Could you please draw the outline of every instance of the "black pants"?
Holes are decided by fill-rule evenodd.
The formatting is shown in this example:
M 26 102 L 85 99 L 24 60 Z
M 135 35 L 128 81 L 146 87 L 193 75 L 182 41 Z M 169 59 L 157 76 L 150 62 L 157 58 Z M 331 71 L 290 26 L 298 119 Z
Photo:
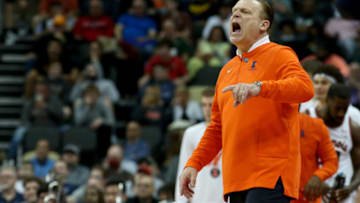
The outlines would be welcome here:
M 284 190 L 281 178 L 279 178 L 274 189 L 260 188 L 254 188 L 244 191 L 238 192 L 234 192 L 229 194 L 230 199 L 230 203 L 289 203 L 291 199 L 291 198 L 286 196 L 283 194 Z

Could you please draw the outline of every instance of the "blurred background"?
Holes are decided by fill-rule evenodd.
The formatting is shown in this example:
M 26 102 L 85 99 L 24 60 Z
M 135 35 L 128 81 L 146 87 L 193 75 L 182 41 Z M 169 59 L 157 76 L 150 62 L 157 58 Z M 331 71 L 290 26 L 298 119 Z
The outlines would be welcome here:
M 45 197 L 59 199 L 63 202 L 118 202 L 137 197 L 150 197 L 159 200 L 172 201 L 182 134 L 187 127 L 204 120 L 200 102 L 200 92 L 207 87 L 215 85 L 217 76 L 223 65 L 235 55 L 236 48 L 229 43 L 229 22 L 232 7 L 237 0 L 1 0 L 0 7 L 0 161 L 5 167 L 0 170 L 0 182 L 0 202 L 5 198 L 13 198 L 15 202 L 42 202 Z M 320 63 L 330 64 L 339 70 L 353 90 L 352 105 L 360 107 L 360 37 L 359 2 L 354 0 L 267 0 L 274 7 L 276 14 L 271 33 L 271 40 L 290 47 L 295 50 L 301 62 L 306 63 L 308 71 Z M 53 185 L 44 186 L 44 181 Z

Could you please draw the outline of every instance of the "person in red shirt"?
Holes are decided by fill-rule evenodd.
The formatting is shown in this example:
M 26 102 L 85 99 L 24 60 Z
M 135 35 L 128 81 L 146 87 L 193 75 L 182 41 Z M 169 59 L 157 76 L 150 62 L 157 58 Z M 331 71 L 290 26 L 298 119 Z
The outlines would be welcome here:
M 114 24 L 113 20 L 109 17 L 103 14 L 103 5 L 101 1 L 97 0 L 91 0 L 89 4 L 89 15 L 84 16 L 79 18 L 77 22 L 73 31 L 75 38 L 79 39 L 80 40 L 86 40 L 90 42 L 95 41 L 100 36 L 112 37 L 114 33 Z
M 156 54 L 153 55 L 149 60 L 145 66 L 144 72 L 145 72 L 144 76 L 139 79 L 139 87 L 143 86 L 143 85 L 151 79 L 154 69 L 157 65 L 160 65 L 168 69 L 169 74 L 169 78 L 173 81 L 178 85 L 185 85 L 188 80 L 187 68 L 186 68 L 185 64 L 182 59 L 178 56 L 174 55 L 173 56 L 171 52 L 172 44 L 169 40 L 163 40 L 165 41 L 160 41 L 158 45 Z
M 300 137 L 301 159 L 302 157 L 301 164 L 300 193 L 299 199 L 291 202 L 294 203 L 309 203 L 310 201 L 314 203 L 320 203 L 321 201 L 320 195 L 325 195 L 331 188 L 323 181 L 335 174 L 338 168 L 338 159 L 333 145 L 327 127 L 321 119 L 311 117 L 305 114 L 299 113 L 300 129 Z M 320 165 L 319 158 L 321 162 L 321 168 Z
M 222 68 L 217 81 L 216 90 L 212 107 L 212 118 L 199 144 L 188 161 L 180 177 L 180 187 L 181 194 L 189 198 L 194 194 L 192 188 L 195 184 L 197 173 L 215 157 L 222 148 L 223 156 L 222 166 L 223 170 L 224 198 L 233 203 L 243 202 L 248 203 L 289 203 L 291 199 L 297 199 L 299 195 L 301 161 L 300 152 L 300 146 L 298 110 L 299 103 L 307 101 L 313 97 L 314 91 L 311 79 L 303 69 L 295 53 L 291 48 L 270 42 L 268 33 L 273 20 L 274 13 L 272 7 L 264 0 L 239 0 L 232 9 L 230 36 L 231 41 L 237 48 L 237 55 L 233 58 Z

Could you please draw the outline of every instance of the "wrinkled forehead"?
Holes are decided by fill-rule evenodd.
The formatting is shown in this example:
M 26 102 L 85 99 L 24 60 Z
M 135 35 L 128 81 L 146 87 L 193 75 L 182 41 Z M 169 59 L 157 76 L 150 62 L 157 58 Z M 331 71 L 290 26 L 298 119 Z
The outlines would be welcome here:
M 239 9 L 249 9 L 249 10 L 254 12 L 259 11 L 262 9 L 261 3 L 259 1 L 255 0 L 240 0 L 233 6 L 232 11 L 233 12 L 234 12 Z

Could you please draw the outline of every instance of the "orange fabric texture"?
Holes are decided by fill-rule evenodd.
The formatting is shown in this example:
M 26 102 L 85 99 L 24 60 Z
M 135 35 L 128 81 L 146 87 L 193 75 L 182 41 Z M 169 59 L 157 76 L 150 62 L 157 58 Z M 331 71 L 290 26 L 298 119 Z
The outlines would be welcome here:
M 308 203 L 311 201 L 305 201 L 303 197 L 303 191 L 305 187 L 307 182 L 313 175 L 317 176 L 323 181 L 332 176 L 337 171 L 338 167 L 338 161 L 336 153 L 334 147 L 330 138 L 329 132 L 326 126 L 321 119 L 313 118 L 305 114 L 299 113 L 300 129 L 301 130 L 300 137 L 300 145 L 302 162 L 301 167 L 300 192 L 299 200 L 293 201 L 291 203 Z M 312 201 L 312 203 L 320 203 L 322 198 L 318 198 L 316 201 Z M 323 167 L 319 168 L 319 158 Z
M 300 149 L 298 113 L 298 103 L 305 102 L 313 97 L 314 92 L 311 80 L 300 64 L 296 55 L 290 48 L 270 42 L 256 48 L 252 51 L 243 54 L 241 58 L 237 55 L 223 67 L 218 78 L 212 109 L 212 117 L 209 125 L 197 148 L 193 153 L 186 166 L 190 166 L 199 170 L 213 159 L 220 149 L 223 148 L 223 172 L 224 196 L 232 192 L 245 190 L 256 187 L 274 188 L 279 177 L 281 177 L 284 185 L 284 194 L 297 199 L 299 191 L 300 169 Z M 259 96 L 250 99 L 236 107 L 233 106 L 234 100 L 231 92 L 224 93 L 220 91 L 227 86 L 239 83 L 251 83 L 255 81 L 262 81 L 262 88 Z

